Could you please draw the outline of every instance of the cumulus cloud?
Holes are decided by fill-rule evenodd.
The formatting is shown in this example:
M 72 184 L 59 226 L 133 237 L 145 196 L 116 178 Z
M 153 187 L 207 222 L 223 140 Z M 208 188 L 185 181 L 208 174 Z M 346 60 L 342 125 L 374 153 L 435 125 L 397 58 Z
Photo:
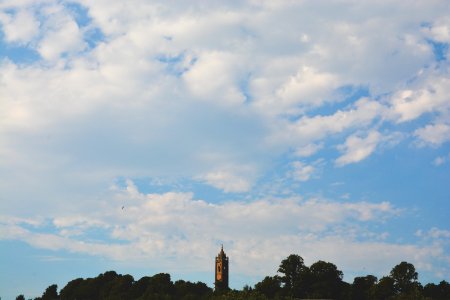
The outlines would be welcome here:
M 198 98 L 221 105 L 231 105 L 242 104 L 246 99 L 239 87 L 235 82 L 239 77 L 238 69 L 233 66 L 240 66 L 244 63 L 241 58 L 229 53 L 207 52 L 199 55 L 198 60 L 183 77 L 189 90 Z
M 296 74 L 292 76 L 277 89 L 273 102 L 273 106 L 279 108 L 277 109 L 283 108 L 289 112 L 290 108 L 300 105 L 305 106 L 319 106 L 327 100 L 333 90 L 339 86 L 338 79 L 332 74 L 317 71 L 312 68 L 304 65 Z
M 354 104 L 354 106 L 346 110 L 339 110 L 333 114 L 324 116 L 319 115 L 312 117 L 304 117 L 300 119 L 294 124 L 290 125 L 291 133 L 293 134 L 302 140 L 319 140 L 331 134 L 339 133 L 354 127 L 359 127 L 366 126 L 372 123 L 374 119 L 380 116 L 384 109 L 384 106 L 378 102 L 367 99 L 361 99 Z
M 47 31 L 45 37 L 38 43 L 37 50 L 43 58 L 50 60 L 54 60 L 58 58 L 63 54 L 70 54 L 80 52 L 86 47 L 86 43 L 84 42 L 83 35 L 77 23 L 63 12 L 62 12 L 57 8 L 50 9 L 50 7 L 47 12 L 49 15 L 45 25 Z
M 439 239 L 450 239 L 450 232 L 449 230 L 441 229 L 434 227 L 426 231 L 420 230 L 416 231 L 416 235 L 420 237 L 426 238 Z
M 450 100 L 448 96 L 450 91 L 450 78 L 444 74 L 441 75 L 433 74 L 426 78 L 426 82 L 423 83 L 424 86 L 414 89 L 401 90 L 393 95 L 391 100 L 393 113 L 392 117 L 396 118 L 396 122 L 404 122 L 413 120 L 426 113 L 437 111 L 447 110 L 450 104 Z
M 417 129 L 414 134 L 419 140 L 419 144 L 422 145 L 440 146 L 442 144 L 450 140 L 450 126 L 446 124 L 441 123 L 437 124 L 428 125 L 422 128 Z
M 191 193 L 168 192 L 161 194 L 145 194 L 140 192 L 132 181 L 128 181 L 127 186 L 111 195 L 112 199 L 101 201 L 101 215 L 96 210 L 79 214 L 68 214 L 50 219 L 56 230 L 55 233 L 42 233 L 40 226 L 49 226 L 47 221 L 30 227 L 27 220 L 15 219 L 1 222 L 1 239 L 11 239 L 24 241 L 35 247 L 54 250 L 67 250 L 72 252 L 89 254 L 117 260 L 143 260 L 152 261 L 161 268 L 169 268 L 178 261 L 185 260 L 183 264 L 188 268 L 194 267 L 198 270 L 205 270 L 209 268 L 209 260 L 203 259 L 215 253 L 218 239 L 229 246 L 236 272 L 249 275 L 255 275 L 262 271 L 270 273 L 282 257 L 292 252 L 300 253 L 309 260 L 321 258 L 333 260 L 347 268 L 350 264 L 344 259 L 338 259 L 340 251 L 330 251 L 330 245 L 342 245 L 343 249 L 339 247 L 332 248 L 358 252 L 361 260 L 371 257 L 360 254 L 363 249 L 368 250 L 374 247 L 385 249 L 393 248 L 408 249 L 427 252 L 426 248 L 383 243 L 377 241 L 357 242 L 357 236 L 367 236 L 366 229 L 355 227 L 354 221 L 366 223 L 377 222 L 391 218 L 399 214 L 399 210 L 387 202 L 373 203 L 365 202 L 343 203 L 322 199 L 314 199 L 304 200 L 300 198 L 272 199 L 265 199 L 249 202 L 231 201 L 217 204 L 195 199 Z M 100 229 L 105 232 L 102 240 L 90 237 L 90 229 Z M 385 264 L 397 259 L 397 255 L 391 256 L 387 255 Z M 349 230 L 356 234 L 355 239 L 342 232 Z
M 294 170 L 292 171 L 292 175 L 295 180 L 301 181 L 305 181 L 309 180 L 313 173 L 314 173 L 315 169 L 314 167 L 310 165 L 306 165 L 299 161 L 295 161 L 294 163 L 293 161 L 293 166 Z
M 53 1 L 45 1 L 36 6 L 31 3 L 3 3 L 7 11 L 12 11 L 12 13 L 6 13 L 0 12 L 0 19 L 7 42 L 21 44 L 35 50 L 45 59 L 50 61 L 54 61 L 62 55 L 74 54 L 83 50 L 87 44 L 84 40 L 83 33 L 70 11 L 61 4 Z
M 300 22 L 297 12 L 302 12 L 302 4 L 273 6 L 261 3 L 216 5 L 211 3 L 203 8 L 210 13 L 204 14 L 191 9 L 188 15 L 184 6 L 167 7 L 148 3 L 125 4 L 81 1 L 91 21 L 90 27 L 96 27 L 108 37 L 92 49 L 86 49 L 84 29 L 63 4 L 50 1 L 35 7 L 25 3 L 26 13 L 36 11 L 42 15 L 42 25 L 38 26 L 39 38 L 34 46 L 47 60 L 67 59 L 67 63 L 49 68 L 38 64 L 20 68 L 12 62 L 2 64 L 1 97 L 2 128 L 8 132 L 34 130 L 53 130 L 57 128 L 73 128 L 80 136 L 103 135 L 110 146 L 118 144 L 140 146 L 144 149 L 179 149 L 171 157 L 188 157 L 199 168 L 186 176 L 193 177 L 210 172 L 209 180 L 218 186 L 219 178 L 232 177 L 229 172 L 217 173 L 223 164 L 224 153 L 245 144 L 249 154 L 245 159 L 233 152 L 224 164 L 243 164 L 251 156 L 256 157 L 261 171 L 273 157 L 271 153 L 287 151 L 289 147 L 300 148 L 315 141 L 319 143 L 328 136 L 367 126 L 386 115 L 387 105 L 377 100 L 364 98 L 324 115 L 306 112 L 327 103 L 334 103 L 334 91 L 347 84 L 357 86 L 366 83 L 370 78 L 360 67 L 348 68 L 350 58 L 365 59 L 351 65 L 366 65 L 366 55 L 385 61 L 387 53 L 372 51 L 370 39 L 365 36 L 379 23 L 373 20 L 358 26 L 351 17 L 346 21 L 331 19 L 329 24 L 320 23 L 320 19 L 307 18 L 324 26 L 319 32 L 312 26 L 302 26 L 298 34 L 289 30 L 282 31 L 270 25 L 273 19 L 282 19 L 281 28 Z M 435 100 L 424 100 L 418 96 L 410 101 L 396 93 L 392 101 L 392 110 L 403 120 L 414 118 L 431 109 L 440 109 L 444 106 L 447 82 L 444 76 L 424 90 L 437 95 Z M 390 44 L 395 49 L 402 42 L 410 43 L 411 52 L 403 52 L 398 55 L 428 57 L 424 54 L 413 53 L 419 35 Z M 219 160 L 205 164 L 191 158 L 206 152 L 217 152 Z M 233 123 L 237 118 L 243 122 L 224 133 L 218 124 L 225 122 Z M 244 190 L 244 186 L 253 181 L 254 173 L 239 177 L 241 187 L 232 189 Z M 344 46 L 339 57 L 332 55 L 341 42 Z M 8 155 L 21 152 L 10 143 Z M 354 6 L 349 3 L 339 8 L 345 13 Z M 299 156 L 311 155 L 316 149 L 306 149 Z M 12 2 L 5 2 L 3 8 L 20 7 Z M 118 161 L 118 153 L 113 150 L 110 162 Z M 373 70 L 377 76 L 376 85 L 381 85 L 381 75 Z M 245 134 L 250 123 L 256 128 Z M 404 82 L 407 78 L 400 76 L 396 82 Z M 73 55 L 86 50 L 83 57 Z M 67 126 L 67 121 L 73 121 L 73 127 Z M 92 129 L 79 123 L 92 124 Z M 164 138 L 165 133 L 175 138 Z M 343 64 L 333 64 L 336 59 Z M 273 43 L 276 37 L 281 43 Z
M 355 163 L 360 161 L 366 158 L 374 152 L 382 137 L 380 133 L 376 131 L 372 131 L 365 137 L 360 137 L 357 135 L 352 135 L 346 139 L 345 144 L 338 146 L 338 149 L 345 153 L 336 159 L 336 166 L 343 166 L 351 163 Z
M 215 171 L 209 172 L 203 175 L 198 176 L 197 178 L 202 181 L 210 185 L 222 190 L 227 193 L 230 192 L 246 192 L 250 190 L 252 186 L 252 182 L 250 181 L 248 173 L 254 173 L 252 169 L 248 167 L 228 167 Z
M 238 178 L 229 171 L 219 171 L 223 165 L 246 164 L 249 157 L 256 157 L 251 162 L 263 170 L 276 155 L 295 147 L 299 156 L 310 156 L 318 149 L 310 144 L 324 145 L 324 139 L 337 134 L 347 134 L 356 128 L 363 130 L 377 120 L 403 122 L 414 120 L 427 112 L 442 112 L 448 108 L 448 77 L 444 68 L 433 71 L 422 71 L 432 58 L 421 33 L 408 26 L 426 16 L 438 15 L 440 4 L 431 9 L 422 3 L 412 8 L 396 2 L 389 4 L 412 12 L 385 30 L 400 33 L 396 35 L 375 34 L 373 29 L 384 23 L 374 12 L 390 13 L 375 3 L 372 10 L 351 2 L 342 5 L 332 4 L 344 17 L 327 19 L 309 6 L 306 11 L 302 3 L 273 5 L 265 3 L 250 3 L 208 4 L 200 11 L 185 8 L 196 7 L 196 3 L 168 7 L 161 3 L 136 3 L 132 4 L 81 1 L 90 23 L 82 25 L 64 4 L 51 1 L 35 6 L 28 2 L 5 1 L 1 6 L 5 11 L 18 10 L 13 14 L 2 12 L 2 23 L 14 25 L 26 14 L 43 16 L 37 24 L 34 17 L 27 18 L 32 26 L 20 26 L 25 31 L 12 39 L 25 41 L 39 35 L 33 47 L 47 60 L 65 59 L 65 63 L 52 65 L 38 64 L 19 66 L 12 62 L 3 62 L 0 95 L 1 131 L 6 132 L 1 153 L 17 160 L 29 156 L 24 149 L 37 149 L 31 143 L 41 135 L 52 136 L 55 153 L 45 157 L 57 157 L 62 161 L 72 160 L 75 166 L 86 156 L 113 164 L 119 161 L 120 153 L 118 145 L 126 145 L 135 150 L 132 157 L 154 157 L 155 153 L 165 153 L 179 163 L 184 156 L 186 176 L 191 178 L 209 173 L 209 181 L 224 189 L 224 177 L 241 184 L 231 189 L 244 191 L 257 175 L 246 173 Z M 344 106 L 332 106 L 329 113 L 319 113 L 313 110 L 338 101 L 333 92 L 347 86 L 367 86 L 375 97 L 357 99 Z M 103 137 L 111 155 L 98 155 L 105 150 L 91 152 L 84 156 L 71 153 L 61 128 L 67 128 L 77 139 L 71 139 L 74 144 L 84 144 L 96 134 Z M 85 27 L 98 28 L 107 37 L 90 50 L 86 48 Z M 443 16 L 430 26 L 440 32 L 447 22 Z M 192 159 L 206 153 L 215 153 L 216 161 Z M 422 72 L 419 84 L 409 84 L 412 75 Z M 361 23 L 354 19 L 354 9 L 364 16 L 367 22 Z M 7 38 L 13 30 L 4 24 L 3 29 Z M 385 93 L 391 94 L 385 102 L 378 100 Z M 274 20 L 283 20 L 276 29 L 272 25 Z M 299 31 L 286 30 L 297 23 Z M 398 67 L 404 61 L 408 61 L 407 68 Z M 385 71 L 395 77 L 384 77 Z M 342 51 L 335 56 L 337 47 Z M 36 132 L 31 139 L 29 132 Z M 82 51 L 84 56 L 74 55 Z
M 233 268 L 236 273 L 252 276 L 274 273 L 280 261 L 291 253 L 300 253 L 309 264 L 319 259 L 331 260 L 346 272 L 358 272 L 363 265 L 376 274 L 386 274 L 390 268 L 401 260 L 411 261 L 420 269 L 430 265 L 432 260 L 444 258 L 441 247 L 390 243 L 380 240 L 377 235 L 365 229 L 366 225 L 395 217 L 401 211 L 388 202 L 372 203 L 366 202 L 342 203 L 324 199 L 303 199 L 299 198 L 273 199 L 262 199 L 250 202 L 238 202 L 234 201 L 216 204 L 194 198 L 191 193 L 168 192 L 161 194 L 145 194 L 140 192 L 132 181 L 128 181 L 127 186 L 116 191 L 103 205 L 102 214 L 87 212 L 82 215 L 72 214 L 55 218 L 51 221 L 58 231 L 54 233 L 42 233 L 39 227 L 48 222 L 36 223 L 34 227 L 24 226 L 30 221 L 15 219 L 1 223 L 0 239 L 21 240 L 35 247 L 53 250 L 64 250 L 98 256 L 121 261 L 139 261 L 144 259 L 155 267 L 169 271 L 182 261 L 184 268 L 198 271 L 209 270 L 210 260 L 204 258 L 215 255 L 219 242 L 224 243 L 228 254 L 233 259 Z M 96 228 L 101 228 L 106 232 L 102 240 L 90 239 L 89 231 Z M 433 229 L 430 233 L 434 236 L 446 237 L 449 233 Z M 355 221 L 362 222 L 362 226 L 355 226 Z
M 307 146 L 302 146 L 295 150 L 295 155 L 302 157 L 308 157 L 314 154 L 318 151 L 323 148 L 323 145 L 321 144 L 316 144 L 313 143 L 309 144 L 305 145 Z
M 427 27 L 424 31 L 434 40 L 438 42 L 445 43 L 450 43 L 450 18 L 446 17 L 447 18 L 442 18 L 433 22 L 430 27 Z
M 0 12 L 0 22 L 7 42 L 17 43 L 22 44 L 26 44 L 32 41 L 36 36 L 39 32 L 39 22 L 36 18 L 31 10 L 26 9 L 22 9 L 12 14 Z

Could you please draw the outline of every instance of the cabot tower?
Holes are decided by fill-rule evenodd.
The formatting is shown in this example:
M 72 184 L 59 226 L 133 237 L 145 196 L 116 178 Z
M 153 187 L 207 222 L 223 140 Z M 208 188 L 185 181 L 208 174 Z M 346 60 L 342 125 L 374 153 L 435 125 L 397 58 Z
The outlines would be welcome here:
M 215 290 L 218 291 L 225 291 L 229 289 L 229 261 L 223 249 L 223 245 L 222 245 L 220 253 L 218 255 L 215 260 Z

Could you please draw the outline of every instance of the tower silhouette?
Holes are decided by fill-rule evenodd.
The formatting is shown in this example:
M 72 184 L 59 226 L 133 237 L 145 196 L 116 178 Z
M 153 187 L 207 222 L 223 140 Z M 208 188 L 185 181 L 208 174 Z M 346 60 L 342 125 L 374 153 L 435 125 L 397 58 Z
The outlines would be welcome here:
M 218 291 L 224 291 L 229 289 L 229 260 L 225 253 L 223 249 L 223 245 L 222 244 L 221 250 L 215 260 L 215 290 Z

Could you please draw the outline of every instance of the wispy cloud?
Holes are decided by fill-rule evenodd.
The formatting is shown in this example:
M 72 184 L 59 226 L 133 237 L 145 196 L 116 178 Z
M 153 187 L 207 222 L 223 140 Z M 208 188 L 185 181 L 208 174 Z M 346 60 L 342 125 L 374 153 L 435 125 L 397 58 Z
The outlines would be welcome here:
M 357 136 L 352 136 L 348 137 L 344 145 L 338 146 L 338 150 L 339 149 L 345 153 L 336 160 L 336 164 L 339 166 L 343 166 L 350 163 L 355 163 L 360 161 L 366 158 L 375 151 L 376 147 L 381 139 L 381 134 L 376 131 L 371 131 L 365 138 L 361 138 Z
M 227 193 L 230 192 L 247 192 L 252 188 L 251 174 L 256 172 L 250 167 L 241 166 L 237 167 L 225 167 L 216 171 L 209 172 L 205 174 L 198 177 L 199 180 L 204 182 L 210 185 L 222 190 Z
M 425 127 L 417 129 L 414 134 L 419 140 L 419 145 L 430 145 L 435 147 L 440 145 L 450 140 L 450 126 L 446 124 L 441 123 L 439 124 L 434 124 L 426 125 Z
M 371 267 L 374 272 L 384 272 L 400 259 L 408 259 L 419 264 L 430 263 L 430 259 L 443 259 L 441 250 L 434 247 L 397 244 L 381 241 L 363 226 L 355 226 L 355 222 L 363 224 L 377 223 L 397 216 L 401 211 L 388 202 L 372 203 L 365 202 L 343 203 L 322 199 L 303 200 L 298 198 L 282 199 L 263 199 L 249 203 L 232 201 L 221 204 L 214 204 L 192 198 L 192 194 L 183 193 L 145 194 L 139 192 L 133 182 L 128 181 L 128 185 L 113 196 L 114 200 L 104 204 L 101 216 L 93 212 L 56 218 L 51 222 L 59 229 L 80 230 L 81 234 L 65 236 L 61 233 L 42 233 L 32 228 L 25 228 L 21 220 L 2 224 L 2 239 L 22 240 L 38 248 L 84 253 L 119 260 L 149 260 L 161 268 L 169 268 L 181 260 L 185 266 L 205 270 L 211 266 L 203 258 L 213 253 L 217 245 L 217 237 L 229 246 L 237 272 L 249 275 L 257 275 L 261 272 L 272 272 L 279 259 L 291 252 L 301 253 L 310 263 L 319 258 L 332 260 L 345 269 L 355 269 L 361 266 Z M 99 226 L 106 228 L 109 238 L 101 242 L 89 241 L 89 230 Z M 448 233 L 434 229 L 429 232 L 433 236 L 445 237 Z M 360 237 L 374 236 L 364 241 L 359 241 Z
M 436 157 L 433 161 L 433 165 L 438 166 L 442 165 L 446 163 L 450 160 L 450 152 L 448 155 L 444 156 L 440 156 Z

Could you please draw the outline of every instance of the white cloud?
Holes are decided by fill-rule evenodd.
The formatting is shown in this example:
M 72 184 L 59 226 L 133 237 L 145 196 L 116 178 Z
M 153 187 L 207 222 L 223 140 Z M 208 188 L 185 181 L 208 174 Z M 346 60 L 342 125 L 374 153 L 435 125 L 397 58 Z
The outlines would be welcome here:
M 305 7 L 303 3 L 272 5 L 250 2 L 201 5 L 201 10 L 192 9 L 199 3 L 171 5 L 155 2 L 118 3 L 109 1 L 82 1 L 91 23 L 85 26 L 76 23 L 73 13 L 62 3 L 47 0 L 35 6 L 31 1 L 7 1 L 0 4 L 3 10 L 17 9 L 17 19 L 22 12 L 41 16 L 37 34 L 24 25 L 23 39 L 39 36 L 33 46 L 48 60 L 64 59 L 60 64 L 48 65 L 41 61 L 27 66 L 5 61 L 1 64 L 0 114 L 1 152 L 10 167 L 40 179 L 45 167 L 38 172 L 31 172 L 38 161 L 60 166 L 62 171 L 79 168 L 80 164 L 93 166 L 89 173 L 105 174 L 104 182 L 115 176 L 129 177 L 133 174 L 152 176 L 169 164 L 172 175 L 179 166 L 184 176 L 192 178 L 202 174 L 205 180 L 224 190 L 247 190 L 277 155 L 295 148 L 300 156 L 312 155 L 318 148 L 309 145 L 329 145 L 323 141 L 334 134 L 345 134 L 355 128 L 363 131 L 375 121 L 412 120 L 429 111 L 439 113 L 447 110 L 450 85 L 444 68 L 424 72 L 418 84 L 408 84 L 412 74 L 418 74 L 432 59 L 429 48 L 423 48 L 423 34 L 410 24 L 420 24 L 427 15 L 440 27 L 446 24 L 438 4 L 432 9 L 422 3 L 412 7 L 399 3 L 389 3 L 410 13 L 396 23 L 384 22 L 396 15 L 377 4 L 333 3 L 332 7 L 343 14 L 338 18 L 315 8 L 322 7 L 320 3 Z M 310 108 L 321 109 L 324 103 L 335 104 L 335 90 L 347 86 L 366 86 L 375 97 L 355 100 L 347 106 L 323 115 Z M 87 49 L 83 34 L 87 27 L 101 30 L 106 38 L 92 49 Z M 242 173 L 222 170 L 224 165 L 253 165 L 256 171 Z M 385 102 L 376 100 L 380 94 L 393 92 L 394 96 Z M 38 146 L 41 137 L 52 137 L 49 147 Z M 47 177 L 49 186 L 57 175 L 56 171 Z M 198 159 L 212 152 L 217 159 Z M 170 74 L 171 63 L 181 74 Z M 5 21 L 13 22 L 13 15 L 1 14 L 9 19 Z M 386 13 L 381 19 L 374 11 Z M 283 20 L 275 28 L 273 20 Z M 169 62 L 158 61 L 162 57 L 168 58 Z M 399 86 L 408 87 L 397 92 Z
M 77 227 L 80 229 L 86 229 L 92 227 L 107 227 L 107 225 L 103 222 L 93 219 L 81 216 L 69 216 L 65 217 L 61 216 L 62 217 L 56 217 L 53 219 L 53 223 L 57 228 L 72 227 Z
M 39 27 L 40 23 L 35 17 L 32 11 L 24 9 L 22 9 L 17 12 L 13 14 L 9 14 L 0 12 L 0 22 L 2 25 L 4 34 L 5 32 L 5 38 L 7 42 L 17 43 L 22 44 L 26 44 L 32 41 L 36 37 L 39 32 Z
M 433 161 L 433 163 L 435 166 L 439 166 L 443 164 L 447 161 L 447 158 L 446 157 L 438 156 L 440 157 L 436 157 Z
M 289 126 L 292 131 L 289 133 L 293 134 L 301 140 L 319 140 L 330 134 L 339 133 L 354 127 L 362 127 L 371 124 L 375 118 L 379 117 L 384 112 L 384 106 L 378 102 L 367 99 L 361 99 L 355 103 L 353 107 L 347 110 L 339 110 L 331 115 L 325 116 L 303 117 L 295 123 Z
M 450 104 L 450 100 L 449 96 L 450 90 L 450 78 L 446 75 L 438 75 L 432 74 L 425 77 L 427 82 L 423 83 L 424 87 L 420 87 L 416 89 L 401 90 L 393 95 L 391 100 L 392 104 L 392 118 L 396 120 L 399 123 L 413 120 L 426 113 L 437 111 L 447 110 Z
M 450 152 L 448 155 L 444 156 L 440 156 L 436 157 L 433 161 L 433 165 L 438 166 L 442 165 L 446 163 L 450 160 Z
M 320 106 L 326 99 L 329 94 L 329 92 L 338 87 L 339 85 L 335 76 L 327 73 L 322 73 L 309 67 L 304 66 L 293 76 L 292 76 L 284 83 L 281 86 L 276 92 L 276 94 L 279 99 L 275 104 L 281 106 L 293 106 L 293 104 L 300 104 L 316 106 Z
M 302 255 L 309 264 L 319 259 L 332 261 L 345 272 L 359 270 L 364 267 L 375 273 L 385 273 L 401 260 L 407 259 L 420 268 L 430 265 L 433 259 L 443 259 L 442 247 L 380 242 L 378 236 L 358 225 L 354 221 L 365 223 L 384 221 L 398 214 L 399 210 L 387 202 L 373 203 L 363 202 L 343 203 L 317 199 L 303 200 L 298 198 L 280 199 L 263 199 L 252 202 L 228 202 L 216 204 L 194 199 L 191 193 L 141 194 L 132 182 L 128 180 L 128 185 L 103 203 L 103 209 L 87 212 L 80 216 L 75 214 L 56 218 L 52 222 L 60 229 L 59 233 L 43 233 L 39 226 L 35 229 L 23 226 L 22 220 L 1 221 L 0 239 L 23 240 L 34 247 L 55 250 L 64 250 L 130 262 L 144 261 L 166 271 L 179 271 L 178 263 L 183 262 L 183 270 L 205 271 L 210 269 L 210 260 L 205 258 L 214 256 L 217 251 L 218 240 L 224 243 L 226 251 L 232 259 L 234 273 L 255 276 L 275 272 L 280 261 L 292 252 Z M 98 228 L 99 223 L 105 231 L 103 239 L 99 241 L 89 238 L 89 229 Z M 432 236 L 445 237 L 449 234 L 445 231 L 431 230 Z M 120 209 L 124 202 L 126 208 Z
M 382 139 L 382 137 L 380 133 L 376 131 L 370 131 L 366 137 L 360 137 L 357 135 L 352 135 L 346 139 L 345 144 L 338 146 L 338 149 L 345 153 L 336 159 L 336 166 L 343 166 L 351 163 L 355 163 L 360 161 L 366 158 L 375 151 L 376 147 Z
M 235 83 L 236 77 L 240 74 L 236 74 L 236 65 L 242 65 L 243 62 L 233 55 L 229 53 L 209 52 L 199 54 L 198 60 L 194 65 L 183 77 L 190 91 L 196 96 L 200 98 L 214 103 L 231 104 L 241 104 L 245 101 L 245 97 L 239 90 Z
M 62 4 L 51 1 L 42 1 L 38 4 L 34 3 L 25 3 L 5 3 L 5 11 L 11 10 L 14 13 L 6 13 L 0 12 L 0 23 L 2 23 L 7 43 L 18 43 L 38 51 L 41 56 L 45 59 L 53 61 L 59 58 L 61 54 L 72 54 L 83 50 L 86 46 L 82 32 L 71 14 Z M 39 16 L 39 21 L 36 17 Z
M 38 43 L 37 50 L 44 59 L 51 60 L 55 60 L 65 53 L 73 54 L 83 50 L 87 46 L 83 38 L 83 34 L 75 20 L 65 10 L 63 6 L 57 5 L 50 5 L 43 8 L 42 12 L 46 15 L 46 20 L 43 26 L 44 36 Z
M 251 189 L 252 185 L 251 178 L 254 172 L 253 168 L 249 167 L 241 166 L 240 167 L 234 166 L 227 167 L 221 168 L 217 170 L 209 172 L 203 175 L 197 176 L 198 180 L 203 181 L 208 184 L 222 190 L 227 193 L 232 192 L 247 192 Z
M 85 48 L 85 44 L 82 39 L 82 34 L 79 29 L 76 22 L 72 21 L 68 21 L 67 23 L 59 25 L 60 27 L 47 34 L 45 38 L 40 42 L 37 50 L 41 55 L 43 57 L 48 60 L 53 60 L 59 58 L 60 55 L 66 52 L 72 53 L 81 51 Z
M 444 230 L 433 227 L 434 228 L 430 229 L 429 234 L 431 237 L 436 239 L 439 238 L 443 238 L 450 239 L 450 231 L 448 230 Z
M 450 241 L 450 232 L 449 230 L 441 229 L 434 227 L 427 231 L 419 230 L 416 231 L 416 236 L 425 238 L 438 239 L 443 239 L 449 241 Z
M 426 28 L 424 31 L 434 40 L 441 43 L 450 43 L 450 18 L 446 17 L 447 18 L 442 18 L 433 22 L 430 28 Z
M 439 146 L 444 143 L 450 140 L 450 126 L 446 124 L 441 123 L 439 124 L 428 125 L 422 128 L 417 129 L 414 133 L 415 136 L 419 138 L 419 145 L 424 145 Z
M 168 7 L 163 3 L 138 3 L 130 4 L 101 1 L 81 1 L 92 21 L 88 28 L 97 26 L 107 37 L 93 49 L 86 50 L 82 28 L 75 21 L 72 13 L 61 4 L 50 1 L 36 7 L 27 2 L 5 2 L 3 7 L 26 7 L 28 11 L 43 15 L 36 47 L 46 59 L 55 60 L 68 53 L 65 63 L 51 67 L 38 64 L 21 68 L 10 62 L 2 64 L 0 97 L 7 100 L 0 102 L 1 128 L 9 133 L 18 129 L 17 140 L 30 140 L 29 145 L 22 148 L 34 149 L 29 136 L 21 138 L 21 133 L 31 131 L 38 133 L 60 131 L 63 127 L 76 131 L 78 140 L 72 139 L 74 144 L 84 143 L 100 130 L 109 145 L 127 145 L 138 152 L 142 149 L 174 149 L 172 157 L 189 157 L 185 162 L 206 152 L 217 152 L 222 159 L 205 163 L 193 160 L 190 168 L 184 168 L 188 177 L 219 171 L 224 164 L 248 164 L 249 157 L 257 157 L 258 170 L 264 170 L 276 154 L 284 152 L 290 147 L 298 148 L 350 129 L 364 127 L 385 115 L 386 107 L 379 101 L 362 99 L 327 115 L 308 114 L 308 107 L 316 107 L 335 101 L 333 94 L 340 85 L 381 85 L 380 69 L 372 69 L 376 81 L 371 81 L 372 75 L 365 74 L 368 55 L 378 67 L 400 44 L 411 43 L 399 56 L 414 57 L 415 64 L 421 64 L 427 53 L 415 53 L 420 37 L 399 27 L 390 28 L 412 37 L 389 44 L 389 55 L 370 43 L 374 28 L 383 22 L 362 10 L 369 19 L 360 25 L 348 9 L 362 9 L 350 3 L 332 6 L 343 12 L 346 20 L 331 18 L 325 25 L 322 18 L 309 17 L 302 4 L 273 6 L 252 3 L 203 5 L 201 11 L 192 10 L 197 4 L 182 4 Z M 171 64 L 158 61 L 157 57 L 177 58 L 175 69 L 183 74 L 175 76 L 165 69 Z M 11 142 L 1 151 L 24 157 L 30 156 Z M 239 180 L 243 191 L 246 182 L 252 182 L 255 174 L 244 174 Z M 72 153 L 59 149 L 47 157 L 62 156 L 64 161 Z M 219 128 L 222 122 L 234 123 L 234 117 L 242 121 L 241 126 Z M 399 85 L 408 79 L 397 74 L 391 85 Z M 119 151 L 112 150 L 110 163 L 117 164 Z M 241 157 L 238 153 L 244 143 L 247 156 Z M 283 20 L 279 27 L 273 28 L 273 20 Z M 287 29 L 298 24 L 299 32 Z M 231 175 L 216 173 L 216 179 Z M 311 155 L 315 150 L 311 147 L 304 155 Z M 386 62 L 395 71 L 402 69 Z M 387 36 L 375 34 L 377 41 Z M 257 129 L 246 132 L 249 124 Z M 336 48 L 341 49 L 339 56 L 334 55 Z M 299 116 L 293 119 L 285 118 L 293 114 Z M 235 132 L 222 134 L 221 129 Z M 61 139 L 56 144 L 64 144 L 67 140 Z M 75 55 L 84 49 L 83 57 Z M 100 155 L 99 161 L 109 156 Z M 419 15 L 409 14 L 415 20 Z M 415 8 L 406 7 L 416 13 Z
M 305 145 L 307 146 L 302 146 L 296 149 L 295 151 L 295 155 L 302 157 L 308 157 L 314 154 L 318 151 L 323 148 L 323 144 L 316 144 L 313 143 L 309 144 Z
M 293 169 L 292 173 L 291 171 L 291 176 L 295 179 L 293 180 L 302 181 L 308 181 L 317 169 L 312 165 L 307 165 L 299 161 L 295 161 L 292 163 Z

